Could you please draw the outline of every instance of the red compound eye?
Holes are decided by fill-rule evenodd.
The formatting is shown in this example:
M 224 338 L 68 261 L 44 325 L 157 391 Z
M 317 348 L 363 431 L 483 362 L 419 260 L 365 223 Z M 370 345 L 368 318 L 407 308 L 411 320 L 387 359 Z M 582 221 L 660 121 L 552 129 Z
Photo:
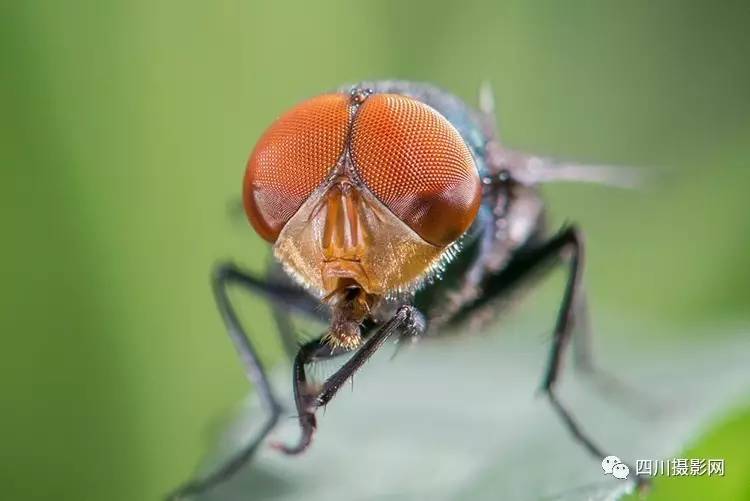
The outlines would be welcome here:
M 298 105 L 282 116 L 269 127 L 260 139 L 250 157 L 245 174 L 243 199 L 246 213 L 250 222 L 260 236 L 270 242 L 274 242 L 287 221 L 292 217 L 317 186 L 321 184 L 343 154 L 349 123 L 349 97 L 343 94 L 329 94 L 313 98 Z
M 432 108 L 418 101 L 404 96 L 391 94 L 375 94 L 364 102 L 354 122 L 351 143 L 352 158 L 361 178 L 368 187 L 392 212 L 425 240 L 435 245 L 444 246 L 455 240 L 471 225 L 479 208 L 481 197 L 481 185 L 471 153 L 460 135 L 447 119 Z

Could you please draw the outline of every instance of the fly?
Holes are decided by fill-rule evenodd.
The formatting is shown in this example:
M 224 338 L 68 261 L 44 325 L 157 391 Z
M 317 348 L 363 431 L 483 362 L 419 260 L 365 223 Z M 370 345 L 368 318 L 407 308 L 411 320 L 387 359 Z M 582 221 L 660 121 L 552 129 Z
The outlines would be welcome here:
M 546 231 L 545 207 L 537 187 L 544 182 L 572 180 L 629 185 L 635 181 L 630 170 L 567 164 L 505 148 L 497 138 L 491 92 L 481 91 L 479 111 L 431 85 L 397 81 L 377 81 L 357 84 L 306 100 L 278 118 L 259 139 L 244 171 L 243 208 L 254 230 L 272 246 L 277 263 L 284 273 L 273 270 L 265 277 L 252 275 L 227 262 L 216 267 L 211 278 L 218 308 L 248 376 L 269 416 L 259 434 L 240 452 L 204 478 L 187 483 L 172 496 L 178 498 L 207 490 L 231 476 L 249 459 L 277 423 L 282 411 L 251 341 L 238 320 L 227 293 L 229 285 L 239 285 L 267 299 L 274 307 L 279 331 L 288 346 L 294 337 L 288 320 L 291 313 L 321 320 L 330 325 L 325 333 L 299 347 L 293 361 L 293 391 L 300 429 L 300 438 L 292 444 L 271 444 L 285 454 L 300 454 L 310 446 L 317 428 L 316 411 L 327 404 L 341 388 L 388 339 L 416 339 L 472 325 L 470 321 L 496 309 L 499 300 L 554 264 L 564 264 L 568 273 L 541 387 L 573 437 L 598 460 L 608 455 L 582 430 L 554 392 L 561 359 L 575 325 L 585 325 L 585 299 L 582 285 L 584 250 L 582 231 L 575 225 L 566 225 L 554 232 Z M 308 368 L 314 362 L 350 354 L 349 359 L 320 385 L 308 381 Z

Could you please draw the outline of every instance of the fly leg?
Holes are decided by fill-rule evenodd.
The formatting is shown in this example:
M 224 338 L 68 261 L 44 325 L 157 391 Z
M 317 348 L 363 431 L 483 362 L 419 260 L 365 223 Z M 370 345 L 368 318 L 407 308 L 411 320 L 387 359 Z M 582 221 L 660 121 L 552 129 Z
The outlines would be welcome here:
M 269 300 L 269 304 L 274 321 L 279 333 L 285 353 L 289 361 L 293 361 L 300 346 L 298 339 L 298 331 L 292 321 L 295 311 L 284 301 Z M 318 320 L 328 324 L 330 315 L 325 307 L 298 288 L 296 290 L 300 292 L 305 296 L 306 306 L 305 310 L 296 312 L 305 314 L 312 319 Z M 269 260 L 266 281 L 289 287 L 295 286 L 288 276 L 273 260 Z
M 317 426 L 315 412 L 318 407 L 325 406 L 335 395 L 341 386 L 361 368 L 392 334 L 415 336 L 424 332 L 426 325 L 423 315 L 411 305 L 402 305 L 393 317 L 368 337 L 362 345 L 346 363 L 325 381 L 319 391 L 310 392 L 304 367 L 323 351 L 330 352 L 330 348 L 319 339 L 304 345 L 299 351 L 294 364 L 294 392 L 301 433 L 299 441 L 294 445 L 275 444 L 276 448 L 287 454 L 298 454 L 306 450 L 310 445 Z
M 218 265 L 212 276 L 212 286 L 218 309 L 244 368 L 246 375 L 256 389 L 262 405 L 268 413 L 267 420 L 257 435 L 235 455 L 227 460 L 204 478 L 191 480 L 169 495 L 168 499 L 176 500 L 205 491 L 227 479 L 245 464 L 254 453 L 259 445 L 277 423 L 281 412 L 281 407 L 274 395 L 266 373 L 254 347 L 240 323 L 234 308 L 229 298 L 228 289 L 230 285 L 237 285 L 262 296 L 275 304 L 283 304 L 294 311 L 316 316 L 321 316 L 314 299 L 296 288 L 276 284 L 257 278 L 242 271 L 230 263 Z
M 569 249 L 570 256 L 568 277 L 554 332 L 552 345 L 542 389 L 547 395 L 553 407 L 575 439 L 597 459 L 603 458 L 608 455 L 584 432 L 579 424 L 558 398 L 554 387 L 559 375 L 563 354 L 572 334 L 576 313 L 586 315 L 585 298 L 582 293 L 582 284 L 584 249 L 581 233 L 574 227 L 570 227 L 559 234 L 544 246 L 551 252 L 557 252 Z M 587 319 L 582 319 L 584 329 L 582 342 L 577 359 L 586 370 L 593 370 L 587 344 L 589 335 Z M 650 481 L 645 477 L 636 475 L 635 480 L 639 489 L 646 487 Z M 627 466 L 631 471 L 636 472 L 632 465 Z
M 301 346 L 294 360 L 293 369 L 293 391 L 295 404 L 298 414 L 299 423 L 301 430 L 301 437 L 298 445 L 292 448 L 276 443 L 270 445 L 288 454 L 293 454 L 301 452 L 309 446 L 317 424 L 314 412 L 317 395 L 315 387 L 309 385 L 305 368 L 309 364 L 325 358 L 331 358 L 344 353 L 333 349 L 325 343 L 322 336 Z
M 555 389 L 561 366 L 561 361 L 575 327 L 587 329 L 585 300 L 582 284 L 584 253 L 583 239 L 579 230 L 574 226 L 564 228 L 549 240 L 533 248 L 520 251 L 503 270 L 492 276 L 485 285 L 483 294 L 456 314 L 450 323 L 457 323 L 467 319 L 474 312 L 487 306 L 492 301 L 510 291 L 521 282 L 558 261 L 564 256 L 568 259 L 568 275 L 554 330 L 551 349 L 541 388 L 547 395 L 554 409 L 576 441 L 598 459 L 608 456 L 582 429 L 576 420 L 558 398 Z M 584 344 L 579 354 L 579 360 L 585 368 L 591 368 L 591 363 Z M 640 487 L 647 484 L 645 477 L 637 476 L 636 481 Z

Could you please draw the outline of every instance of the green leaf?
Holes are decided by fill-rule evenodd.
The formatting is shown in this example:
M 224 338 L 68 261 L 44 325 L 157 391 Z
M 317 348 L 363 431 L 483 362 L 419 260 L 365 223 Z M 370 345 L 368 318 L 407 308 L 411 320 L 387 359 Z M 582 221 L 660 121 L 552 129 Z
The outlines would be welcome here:
M 603 474 L 599 459 L 591 457 L 573 440 L 538 388 L 548 349 L 539 336 L 504 326 L 504 335 L 427 340 L 391 359 L 392 347 L 386 346 L 356 377 L 352 391 L 344 387 L 327 408 L 319 411 L 319 430 L 309 451 L 299 457 L 286 457 L 264 445 L 254 460 L 229 481 L 199 498 L 207 501 L 259 499 L 316 501 L 333 499 L 528 500 L 618 499 L 632 490 L 633 483 Z M 718 336 L 709 342 L 686 335 L 684 342 L 628 343 L 625 328 L 601 341 L 598 351 L 600 365 L 631 388 L 626 392 L 601 385 L 594 379 L 564 369 L 559 391 L 560 398 L 604 450 L 633 465 L 636 459 L 672 458 L 726 410 L 749 396 L 750 366 L 746 363 L 750 345 L 748 336 Z M 262 423 L 264 414 L 252 398 L 224 438 L 217 457 L 226 457 L 248 439 Z M 284 417 L 271 439 L 293 442 L 299 433 L 294 419 Z M 289 378 L 279 377 L 276 382 L 277 395 L 291 395 Z M 216 457 L 206 463 L 206 472 L 216 464 Z

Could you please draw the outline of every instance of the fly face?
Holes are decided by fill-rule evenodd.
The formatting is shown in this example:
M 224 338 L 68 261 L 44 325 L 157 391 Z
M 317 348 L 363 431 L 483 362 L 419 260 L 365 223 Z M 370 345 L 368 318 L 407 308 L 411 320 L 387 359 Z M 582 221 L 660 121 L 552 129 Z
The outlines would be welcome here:
M 481 200 L 481 182 L 472 154 L 459 133 L 448 120 L 430 106 L 404 95 L 372 92 L 357 88 L 350 93 L 325 94 L 303 102 L 279 118 L 262 136 L 248 162 L 244 185 L 244 201 L 248 218 L 258 234 L 273 244 L 275 256 L 294 279 L 333 307 L 347 313 L 339 326 L 333 325 L 329 338 L 334 345 L 352 348 L 360 343 L 358 328 L 368 311 L 384 297 L 413 290 L 431 273 L 475 219 Z
M 575 439 L 600 460 L 607 454 L 580 428 L 554 391 L 565 349 L 574 330 L 586 334 L 582 232 L 576 225 L 567 225 L 552 235 L 544 232 L 544 206 L 536 186 L 541 182 L 569 180 L 632 184 L 632 171 L 557 162 L 504 148 L 496 134 L 491 100 L 485 91 L 479 112 L 470 109 L 459 99 L 429 85 L 395 81 L 364 83 L 349 90 L 322 95 L 301 103 L 280 117 L 261 137 L 249 159 L 244 178 L 244 206 L 250 222 L 259 235 L 272 244 L 276 258 L 300 287 L 246 273 L 228 262 L 217 267 L 213 277 L 215 298 L 228 332 L 269 416 L 265 427 L 239 453 L 205 478 L 189 482 L 174 494 L 178 498 L 203 491 L 230 477 L 255 451 L 278 421 L 281 411 L 253 345 L 240 323 L 227 293 L 230 284 L 240 285 L 270 300 L 276 306 L 278 328 L 283 337 L 290 337 L 288 315 L 293 313 L 330 321 L 329 331 L 299 347 L 294 360 L 293 373 L 295 405 L 301 433 L 297 444 L 275 446 L 287 454 L 297 454 L 309 448 L 317 426 L 316 414 L 389 338 L 419 335 L 467 325 L 481 313 L 496 310 L 499 299 L 555 263 L 566 265 L 567 279 L 552 336 L 551 352 L 541 387 Z M 308 365 L 355 350 L 348 360 L 320 385 L 309 380 Z M 463 246 L 460 258 L 448 263 L 460 238 Z M 329 316 L 320 311 L 321 301 L 331 306 Z M 449 268 L 440 276 L 430 276 L 445 265 Z

